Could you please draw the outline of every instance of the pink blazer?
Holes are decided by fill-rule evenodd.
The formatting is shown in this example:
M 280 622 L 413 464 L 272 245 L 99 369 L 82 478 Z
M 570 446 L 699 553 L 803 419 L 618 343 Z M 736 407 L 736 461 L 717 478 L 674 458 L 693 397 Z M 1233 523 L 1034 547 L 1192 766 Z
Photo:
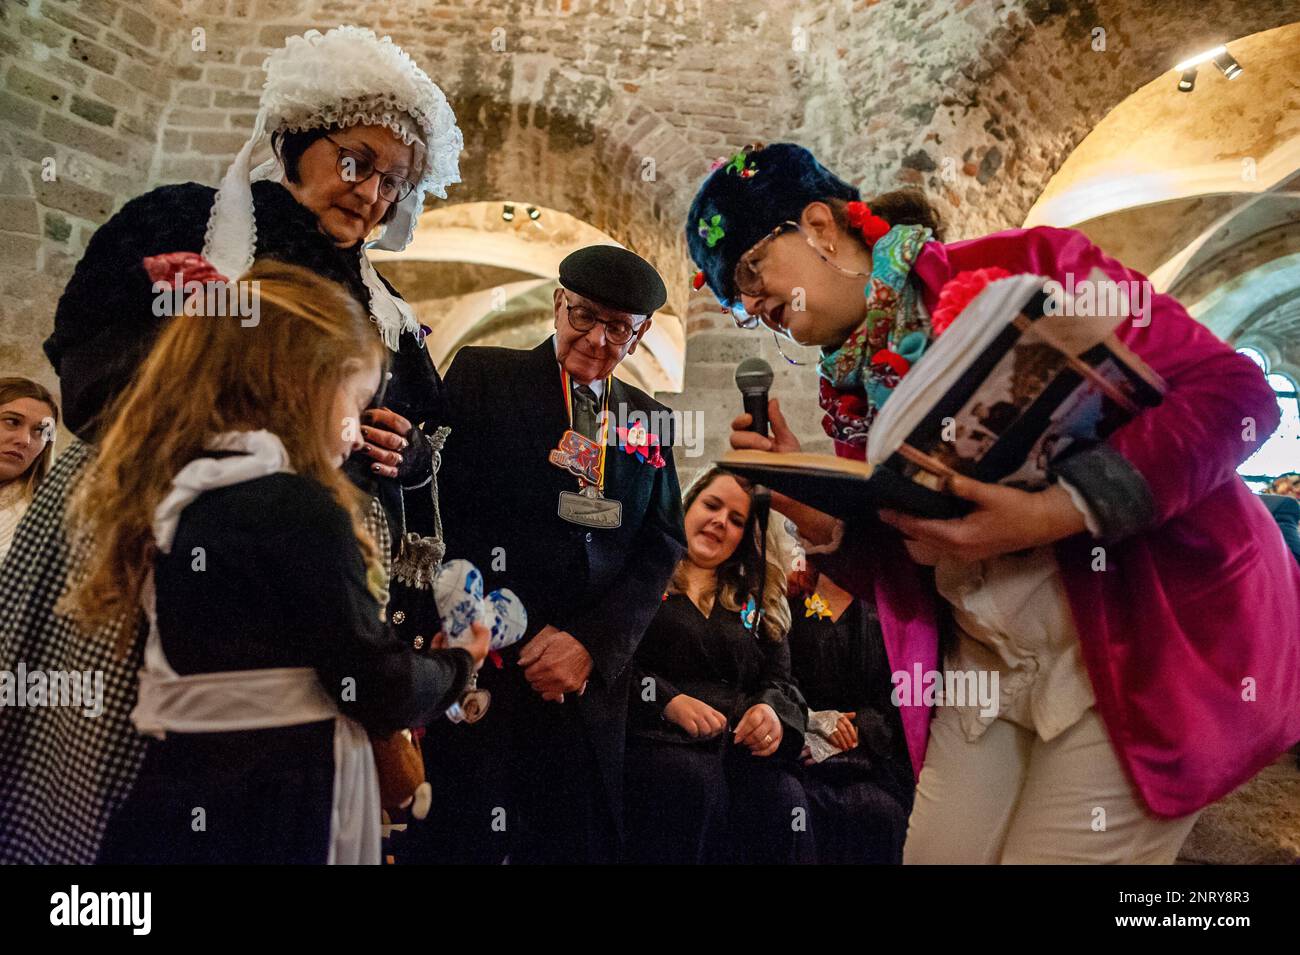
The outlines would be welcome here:
M 1300 570 L 1265 507 L 1234 472 L 1257 446 L 1243 440 L 1244 419 L 1253 419 L 1261 443 L 1280 421 L 1275 396 L 1257 367 L 1217 338 L 1168 295 L 1153 295 L 1147 327 L 1126 320 L 1117 334 L 1170 384 L 1165 400 L 1116 432 L 1108 442 L 1147 480 L 1157 508 L 1157 526 L 1106 547 L 1106 571 L 1092 571 L 1093 548 L 1103 544 L 1084 534 L 1057 543 L 1056 553 L 1096 699 L 1096 706 L 1124 767 L 1145 804 L 1159 817 L 1183 816 L 1218 799 L 1246 781 L 1300 738 Z M 817 559 L 822 569 L 841 585 L 877 603 L 892 670 L 938 669 L 938 598 L 928 572 L 908 559 L 896 531 L 874 521 L 835 554 Z M 928 243 L 913 269 L 932 308 L 945 281 L 960 272 L 992 266 L 1079 282 L 1098 267 L 1114 280 L 1146 280 L 1108 256 L 1077 231 L 1041 227 L 1003 232 L 952 244 Z M 912 705 L 900 711 L 914 768 L 919 775 L 926 749 L 930 708 Z

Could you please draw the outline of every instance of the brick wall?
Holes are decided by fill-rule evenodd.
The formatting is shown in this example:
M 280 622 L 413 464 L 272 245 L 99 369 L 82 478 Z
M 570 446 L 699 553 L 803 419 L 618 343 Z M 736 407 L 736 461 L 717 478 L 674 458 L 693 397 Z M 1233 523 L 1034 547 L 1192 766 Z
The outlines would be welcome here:
M 58 2 L 54 0 L 11 0 L 0 6 L 0 222 L 0 367 L 56 384 L 38 346 L 50 329 L 55 302 L 91 232 L 149 180 L 161 119 L 171 95 L 172 76 L 165 66 L 170 38 L 159 26 L 174 14 L 174 4 L 162 0 Z
M 1277 0 L 1247 4 L 1212 0 L 1190 6 L 1170 0 L 952 0 L 822 0 L 806 3 L 706 3 L 701 0 L 539 0 L 443 2 L 439 0 L 11 0 L 0 8 L 0 268 L 0 364 L 53 382 L 38 345 L 47 333 L 57 296 L 90 232 L 127 199 L 157 184 L 192 179 L 214 184 L 253 124 L 264 55 L 290 34 L 350 21 L 392 35 L 445 88 L 465 132 L 464 183 L 451 188 L 451 201 L 513 198 L 571 212 L 652 259 L 665 274 L 676 314 L 689 316 L 689 351 L 726 353 L 734 332 L 712 304 L 691 300 L 682 226 L 687 203 L 711 159 L 751 140 L 801 140 L 868 193 L 906 183 L 925 187 L 948 214 L 952 237 L 1016 225 L 1064 157 L 1109 108 L 1229 24 L 1233 37 L 1294 19 L 1293 5 Z M 687 407 L 731 407 L 733 396 L 715 390 L 716 368 L 692 377 L 688 369 Z M 52 158 L 58 179 L 47 183 L 40 170 Z M 1096 28 L 1105 29 L 1105 50 L 1094 49 Z M 766 350 L 750 332 L 747 347 Z

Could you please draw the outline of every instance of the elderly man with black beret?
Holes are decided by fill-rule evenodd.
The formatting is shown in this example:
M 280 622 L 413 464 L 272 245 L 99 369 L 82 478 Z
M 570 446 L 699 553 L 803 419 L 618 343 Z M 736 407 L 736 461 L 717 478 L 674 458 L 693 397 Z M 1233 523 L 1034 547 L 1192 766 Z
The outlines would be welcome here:
M 649 263 L 622 247 L 596 246 L 578 250 L 563 260 L 554 299 L 555 334 L 531 350 L 468 346 L 458 353 L 445 377 L 451 433 L 443 452 L 439 494 L 448 558 L 468 558 L 483 571 L 485 589 L 506 586 L 516 591 L 529 613 L 527 637 L 480 673 L 479 685 L 491 693 L 491 706 L 479 722 L 430 726 L 424 741 L 426 768 L 435 788 L 434 811 L 412 834 L 412 861 L 609 862 L 617 858 L 622 822 L 622 770 L 631 658 L 685 547 L 669 411 L 644 392 L 612 376 L 617 365 L 637 348 L 667 296 L 663 281 Z

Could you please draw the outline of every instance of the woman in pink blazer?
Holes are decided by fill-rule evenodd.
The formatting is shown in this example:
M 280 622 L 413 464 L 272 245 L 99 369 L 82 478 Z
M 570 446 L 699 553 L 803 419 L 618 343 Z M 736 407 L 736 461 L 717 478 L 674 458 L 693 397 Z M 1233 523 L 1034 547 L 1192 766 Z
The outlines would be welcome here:
M 1053 485 L 1037 493 L 957 478 L 949 489 L 976 504 L 968 517 L 938 522 L 886 511 L 843 525 L 776 494 L 773 502 L 797 522 L 823 572 L 877 605 L 896 682 L 953 664 L 999 671 L 1003 689 L 997 719 L 900 695 L 901 712 L 918 784 L 905 861 L 1058 861 L 1171 862 L 1200 809 L 1238 787 L 1300 738 L 1300 575 L 1267 511 L 1235 472 L 1279 423 L 1277 402 L 1259 370 L 1188 315 L 1184 308 L 1072 230 L 1018 229 L 945 245 L 933 237 L 939 225 L 923 199 L 897 192 L 863 205 L 856 189 L 834 176 L 799 146 L 748 147 L 709 175 L 695 198 L 685 231 L 701 277 L 746 327 L 761 323 L 802 344 L 820 346 L 821 401 L 838 455 L 861 458 L 875 413 L 924 343 L 955 318 L 981 282 L 1025 272 L 1076 285 L 1099 269 L 1110 281 L 1139 283 L 1133 312 L 1116 334 L 1169 385 L 1163 401 L 1119 429 L 1108 440 L 1052 464 Z M 774 400 L 772 438 L 745 431 L 747 415 L 733 423 L 732 446 L 787 451 L 799 448 Z

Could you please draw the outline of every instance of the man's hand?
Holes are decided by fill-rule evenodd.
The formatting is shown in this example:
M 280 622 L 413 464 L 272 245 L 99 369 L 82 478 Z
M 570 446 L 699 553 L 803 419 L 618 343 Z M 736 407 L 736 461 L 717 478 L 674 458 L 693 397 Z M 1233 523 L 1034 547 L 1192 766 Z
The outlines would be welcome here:
M 776 752 L 782 740 L 783 730 L 774 710 L 768 703 L 758 703 L 751 707 L 741 718 L 734 735 L 734 743 L 749 747 L 753 756 L 764 757 L 769 756 Z
M 409 445 L 405 435 L 410 432 L 412 425 L 407 419 L 385 408 L 367 410 L 363 414 L 362 436 L 366 443 L 363 450 L 373 459 L 372 471 L 384 477 L 396 478 L 402 461 L 401 451 Z
M 683 694 L 677 694 L 664 707 L 664 718 L 684 729 L 692 737 L 712 737 L 726 729 L 727 721 L 723 714 L 699 699 Z
M 565 692 L 584 692 L 594 663 L 584 646 L 569 633 L 548 624 L 524 646 L 518 661 L 531 687 L 547 701 L 563 702 Z
M 1043 491 L 1029 492 L 996 484 L 983 483 L 961 475 L 949 479 L 948 488 L 953 494 L 974 502 L 977 508 L 963 518 L 946 520 L 924 519 L 890 510 L 880 510 L 880 519 L 901 531 L 906 537 L 919 543 L 924 550 L 971 562 L 1025 550 L 1068 537 L 1086 530 L 1086 521 L 1065 489 L 1056 484 Z
M 734 419 L 731 425 L 730 445 L 736 450 L 754 449 L 766 451 L 791 453 L 801 451 L 801 444 L 788 425 L 781 411 L 778 399 L 772 398 L 768 404 L 768 415 L 772 436 L 761 435 L 748 429 L 752 423 L 752 415 L 743 413 Z

